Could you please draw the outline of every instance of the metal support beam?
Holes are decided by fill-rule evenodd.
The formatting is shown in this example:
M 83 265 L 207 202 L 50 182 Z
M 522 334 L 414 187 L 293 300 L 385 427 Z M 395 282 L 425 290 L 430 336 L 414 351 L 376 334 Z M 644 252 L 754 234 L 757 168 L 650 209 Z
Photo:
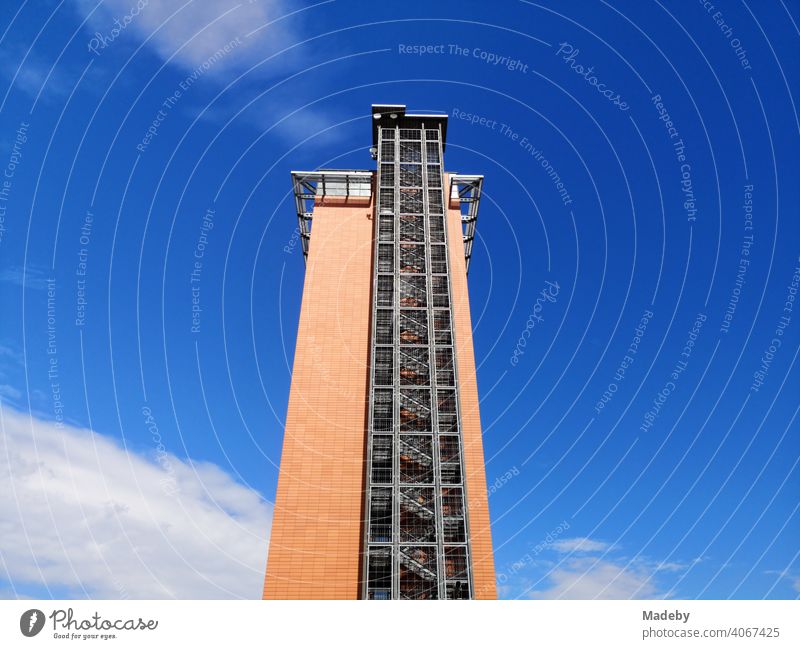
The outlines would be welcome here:
M 355 198 L 369 199 L 371 195 L 372 180 L 373 172 L 362 170 L 320 170 L 316 171 L 291 171 L 296 210 L 304 261 L 308 255 L 313 210 L 315 201 L 325 197 L 341 197 L 346 199 Z
M 458 200 L 462 216 L 464 250 L 467 273 L 470 263 L 482 190 L 483 176 L 479 175 L 450 174 L 450 201 Z

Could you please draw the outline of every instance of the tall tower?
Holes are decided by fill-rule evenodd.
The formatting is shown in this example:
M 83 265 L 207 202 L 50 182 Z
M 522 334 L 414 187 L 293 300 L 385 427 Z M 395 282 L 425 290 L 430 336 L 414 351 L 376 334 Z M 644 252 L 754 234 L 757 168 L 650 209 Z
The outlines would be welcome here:
M 443 168 L 447 115 L 407 114 L 403 105 L 372 105 L 373 155 L 378 171 L 332 170 L 292 173 L 302 247 L 307 265 L 264 592 L 266 599 L 495 599 L 496 592 L 467 282 L 483 177 L 446 173 Z

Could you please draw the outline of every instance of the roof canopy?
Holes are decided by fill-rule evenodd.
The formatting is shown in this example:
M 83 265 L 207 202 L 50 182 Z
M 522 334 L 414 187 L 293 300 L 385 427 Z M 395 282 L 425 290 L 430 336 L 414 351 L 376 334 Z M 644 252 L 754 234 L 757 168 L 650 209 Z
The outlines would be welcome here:
M 406 113 L 406 106 L 401 104 L 372 104 L 373 125 L 372 126 L 373 146 L 377 146 L 378 140 L 378 127 L 392 127 L 396 125 L 399 120 L 410 126 L 409 122 L 423 121 L 427 124 L 440 123 L 442 130 L 442 147 L 445 148 L 446 142 L 447 120 L 448 118 L 446 114 L 428 114 Z

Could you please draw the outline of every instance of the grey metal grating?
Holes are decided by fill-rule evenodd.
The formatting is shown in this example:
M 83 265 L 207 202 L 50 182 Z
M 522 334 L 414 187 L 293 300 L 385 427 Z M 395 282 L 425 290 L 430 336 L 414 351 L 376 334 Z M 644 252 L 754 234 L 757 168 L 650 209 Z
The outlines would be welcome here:
M 371 383 L 367 502 L 365 528 L 364 597 L 371 599 L 469 599 L 472 591 L 467 512 L 465 508 L 456 367 L 451 324 L 449 266 L 441 160 L 443 139 L 439 127 L 432 129 L 406 119 L 394 129 L 381 128 L 378 132 L 378 223 L 376 228 Z

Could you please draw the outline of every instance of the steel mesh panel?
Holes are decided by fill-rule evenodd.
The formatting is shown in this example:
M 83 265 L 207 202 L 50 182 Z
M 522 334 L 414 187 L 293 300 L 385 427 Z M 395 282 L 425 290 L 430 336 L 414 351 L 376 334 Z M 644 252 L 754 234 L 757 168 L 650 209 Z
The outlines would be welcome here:
M 452 348 L 448 347 L 440 347 L 436 349 L 435 359 L 436 363 L 436 383 L 440 386 L 455 386 L 455 379 Z M 455 413 L 455 396 L 452 400 L 454 411 Z
M 368 599 L 375 600 L 387 600 L 391 599 L 392 586 L 392 550 L 389 546 L 384 548 L 379 547 L 370 549 L 368 553 L 367 585 Z
M 377 294 L 376 298 L 378 306 L 392 306 L 394 301 L 394 278 L 390 275 L 381 275 L 378 277 Z
M 425 273 L 426 268 L 425 253 L 425 246 L 414 244 L 401 244 L 399 249 L 400 251 L 400 273 Z
M 406 129 L 400 128 L 400 138 L 403 140 L 421 140 L 421 131 L 418 129 Z
M 393 369 L 394 353 L 392 347 L 379 347 L 375 349 L 374 368 L 374 380 L 376 385 L 383 386 L 391 386 L 393 383 Z
M 400 431 L 431 431 L 431 423 L 430 391 L 426 389 L 408 389 L 404 388 L 400 390 L 399 397 L 400 410 L 399 414 L 400 418 Z
M 434 467 L 432 437 L 428 435 L 401 435 L 399 439 L 400 483 L 431 484 L 434 480 Z
M 443 245 L 430 244 L 431 273 L 438 274 L 445 274 L 447 271 L 447 254 L 446 247 Z
M 400 241 L 420 242 L 424 241 L 424 215 L 412 215 L 404 214 L 400 216 Z
M 381 188 L 379 192 L 382 209 L 382 213 L 386 213 L 393 214 L 395 211 L 395 202 L 394 189 L 389 189 Z
M 471 599 L 469 582 L 465 580 L 464 581 L 446 582 L 446 599 L 451 600 L 466 600 Z
M 400 306 L 407 307 L 423 307 L 427 305 L 426 282 L 425 276 L 401 276 L 399 279 L 399 300 Z
M 378 272 L 383 273 L 389 273 L 393 272 L 394 266 L 394 246 L 391 244 L 380 244 L 378 250 Z
M 387 309 L 378 309 L 376 312 L 376 320 L 375 343 L 378 344 L 391 344 L 393 340 L 394 319 L 392 311 Z
M 422 162 L 421 144 L 418 142 L 399 142 L 400 150 L 400 162 L 402 163 L 409 162 L 418 163 Z
M 392 479 L 393 449 L 393 437 L 389 435 L 374 435 L 372 439 L 371 472 L 371 482 L 380 484 L 391 483 Z
M 428 192 L 429 206 L 430 212 L 443 213 L 442 190 L 440 189 L 431 189 Z
M 416 188 L 400 188 L 400 199 L 399 206 L 400 212 L 409 213 L 421 214 L 424 208 L 423 197 L 423 190 Z
M 402 347 L 399 351 L 399 373 L 401 385 L 430 385 L 430 370 L 428 349 L 420 347 Z
M 456 435 L 440 435 L 438 439 L 439 447 L 440 467 L 441 483 L 451 485 L 460 484 L 462 480 L 460 449 L 459 437 Z M 441 414 L 440 417 L 440 431 L 444 429 L 441 426 Z
M 399 553 L 400 574 L 399 579 L 400 598 L 420 600 L 429 599 L 438 599 L 437 554 L 435 546 L 401 546 Z
M 384 242 L 392 242 L 394 238 L 394 219 L 390 216 L 379 216 L 379 241 Z
M 466 542 L 466 535 L 463 517 L 458 518 L 445 518 L 443 522 L 443 540 L 448 543 L 462 543 Z
M 447 277 L 440 275 L 435 275 L 431 277 L 432 292 L 433 306 L 438 307 L 449 307 L 449 289 Z
M 440 467 L 440 480 L 443 485 L 457 485 L 462 483 L 462 474 L 460 461 L 456 463 L 442 463 Z
M 400 543 L 432 543 L 436 542 L 435 490 L 430 487 L 402 487 L 399 493 Z
M 373 392 L 373 429 L 376 431 L 391 431 L 393 428 L 393 391 L 390 389 L 375 389 Z
M 450 304 L 445 200 L 438 128 L 422 130 L 420 121 L 401 117 L 398 129 L 380 129 L 379 143 L 377 224 L 374 252 L 374 295 L 369 447 L 367 473 L 370 484 L 366 494 L 368 516 L 365 523 L 364 596 L 371 599 L 468 599 L 472 592 L 464 494 L 456 374 Z
M 394 183 L 395 175 L 393 166 L 387 165 L 383 172 L 381 173 L 380 182 L 380 188 L 394 188 Z
M 433 320 L 435 337 L 435 341 L 437 345 L 448 345 L 452 344 L 452 336 L 450 314 L 448 310 L 434 310 Z
M 431 242 L 440 243 L 444 243 L 445 239 L 444 224 L 444 220 L 442 215 L 429 215 L 428 223 L 429 225 L 429 234 Z
M 456 394 L 455 390 L 449 389 L 439 389 L 437 392 L 437 409 L 440 432 L 458 432 L 458 422 L 456 402 Z M 439 379 L 439 372 L 437 369 L 437 385 L 443 384 Z M 437 350 L 437 355 L 438 353 L 442 350 Z
M 399 331 L 400 329 L 399 339 L 400 345 L 428 345 L 427 311 L 421 310 L 404 309 L 400 311 Z
M 428 187 L 442 187 L 442 180 L 440 171 L 440 167 L 437 165 L 431 165 L 427 165 Z
M 399 183 L 401 187 L 412 187 L 421 188 L 423 184 L 422 165 L 418 164 L 399 164 Z
M 441 504 L 443 523 L 443 540 L 447 543 L 462 543 L 466 541 L 466 535 L 464 515 L 463 496 L 462 488 L 457 487 L 442 488 Z
M 439 147 L 438 143 L 434 142 L 426 143 L 426 158 L 427 162 L 440 162 L 439 151 Z
M 389 543 L 392 539 L 392 488 L 376 487 L 371 489 L 371 498 L 369 514 L 369 524 L 370 542 Z
M 456 435 L 441 435 L 438 439 L 440 456 L 441 462 L 456 462 L 460 461 L 460 448 L 459 437 Z
M 445 567 L 445 579 L 452 580 L 465 579 L 467 575 L 467 555 L 466 548 L 462 546 L 450 546 L 444 548 L 445 559 L 444 563 Z

